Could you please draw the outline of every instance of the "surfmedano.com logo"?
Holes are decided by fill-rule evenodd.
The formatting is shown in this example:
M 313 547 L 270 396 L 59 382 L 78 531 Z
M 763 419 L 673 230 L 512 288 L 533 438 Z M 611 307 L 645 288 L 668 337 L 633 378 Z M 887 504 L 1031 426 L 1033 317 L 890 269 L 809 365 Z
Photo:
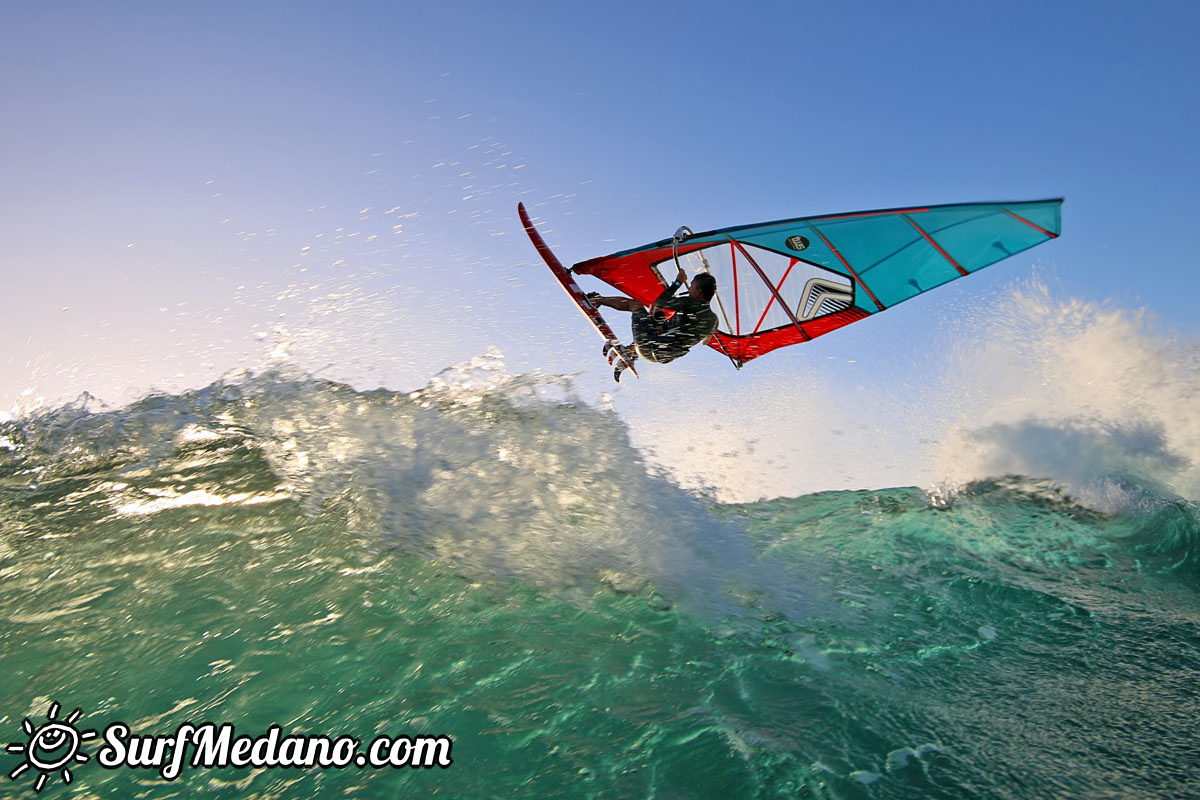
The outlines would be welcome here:
M 231 723 L 183 723 L 171 735 L 135 735 L 125 723 L 113 722 L 103 730 L 103 744 L 95 758 L 103 769 L 156 769 L 163 780 L 172 781 L 180 775 L 184 767 L 250 769 L 284 767 L 307 769 L 382 768 L 447 768 L 452 765 L 451 753 L 452 741 L 449 736 L 377 736 L 363 749 L 360 740 L 352 736 L 284 735 L 279 725 L 271 725 L 265 734 L 258 736 L 237 735 Z M 63 720 L 59 720 L 60 703 L 50 705 L 46 722 L 38 726 L 26 717 L 21 726 L 27 741 L 7 744 L 6 753 L 22 755 L 22 760 L 7 776 L 14 781 L 33 771 L 35 792 L 39 792 L 57 773 L 67 785 L 73 780 L 72 766 L 90 761 L 81 745 L 100 736 L 95 730 L 79 731 L 74 725 L 83 715 L 78 708 Z

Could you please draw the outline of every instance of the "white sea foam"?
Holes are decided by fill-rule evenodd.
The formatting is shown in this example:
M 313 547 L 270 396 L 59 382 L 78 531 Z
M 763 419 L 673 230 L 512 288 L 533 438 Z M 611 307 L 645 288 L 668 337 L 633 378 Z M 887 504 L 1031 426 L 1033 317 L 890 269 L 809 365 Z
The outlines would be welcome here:
M 422 554 L 454 566 L 465 575 L 501 584 L 512 578 L 559 593 L 586 597 L 600 583 L 618 591 L 637 592 L 652 587 L 669 601 L 712 619 L 764 611 L 801 617 L 807 609 L 807 591 L 760 558 L 741 531 L 714 518 L 705 502 L 653 470 L 629 441 L 626 426 L 615 413 L 581 402 L 565 379 L 506 374 L 500 353 L 492 352 L 442 372 L 424 389 L 407 393 L 361 393 L 343 385 L 269 374 L 245 382 L 236 421 L 252 435 L 282 483 L 277 492 L 294 493 L 312 511 L 343 508 L 353 529 L 378 545 Z
M 932 456 L 938 478 L 953 484 L 1010 473 L 1055 479 L 1082 501 L 1107 511 L 1126 508 L 1140 497 L 1143 486 L 1193 499 L 1200 497 L 1200 389 L 1196 342 L 1171 338 L 1158 331 L 1147 315 L 1069 299 L 1059 300 L 1043 282 L 1031 281 L 1012 292 L 956 346 L 947 368 L 940 405 L 950 433 Z

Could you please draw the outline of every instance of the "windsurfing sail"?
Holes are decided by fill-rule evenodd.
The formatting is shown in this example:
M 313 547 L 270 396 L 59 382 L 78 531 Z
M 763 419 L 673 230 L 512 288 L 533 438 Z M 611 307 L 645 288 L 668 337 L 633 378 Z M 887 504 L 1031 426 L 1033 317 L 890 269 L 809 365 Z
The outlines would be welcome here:
M 710 272 L 717 279 L 718 292 L 713 304 L 721 324 L 708 345 L 728 356 L 737 367 L 776 348 L 804 342 L 891 308 L 912 297 L 982 269 L 1060 235 L 1062 198 L 1037 201 L 957 204 L 868 211 L 808 217 L 720 229 L 662 241 L 573 265 L 572 272 L 596 277 L 648 306 L 658 297 L 676 271 L 675 259 L 691 273 Z

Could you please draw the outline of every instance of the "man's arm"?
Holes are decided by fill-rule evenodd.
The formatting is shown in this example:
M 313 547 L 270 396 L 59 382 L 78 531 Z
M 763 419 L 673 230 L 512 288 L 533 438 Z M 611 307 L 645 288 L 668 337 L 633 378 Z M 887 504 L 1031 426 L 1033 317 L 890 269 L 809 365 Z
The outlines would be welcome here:
M 674 297 L 676 291 L 686 282 L 687 276 L 685 270 L 679 266 L 675 281 L 664 289 L 664 290 L 651 306 L 649 311 L 652 313 L 657 310 Z

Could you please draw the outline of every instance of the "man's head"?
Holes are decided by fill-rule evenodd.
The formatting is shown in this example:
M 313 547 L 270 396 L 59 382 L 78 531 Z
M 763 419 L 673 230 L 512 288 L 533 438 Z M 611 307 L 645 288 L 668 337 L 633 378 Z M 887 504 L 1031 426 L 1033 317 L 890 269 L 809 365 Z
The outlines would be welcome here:
M 716 291 L 716 280 L 710 273 L 700 273 L 694 277 L 689 287 L 689 294 L 697 299 L 701 299 L 707 302 L 711 301 Z

